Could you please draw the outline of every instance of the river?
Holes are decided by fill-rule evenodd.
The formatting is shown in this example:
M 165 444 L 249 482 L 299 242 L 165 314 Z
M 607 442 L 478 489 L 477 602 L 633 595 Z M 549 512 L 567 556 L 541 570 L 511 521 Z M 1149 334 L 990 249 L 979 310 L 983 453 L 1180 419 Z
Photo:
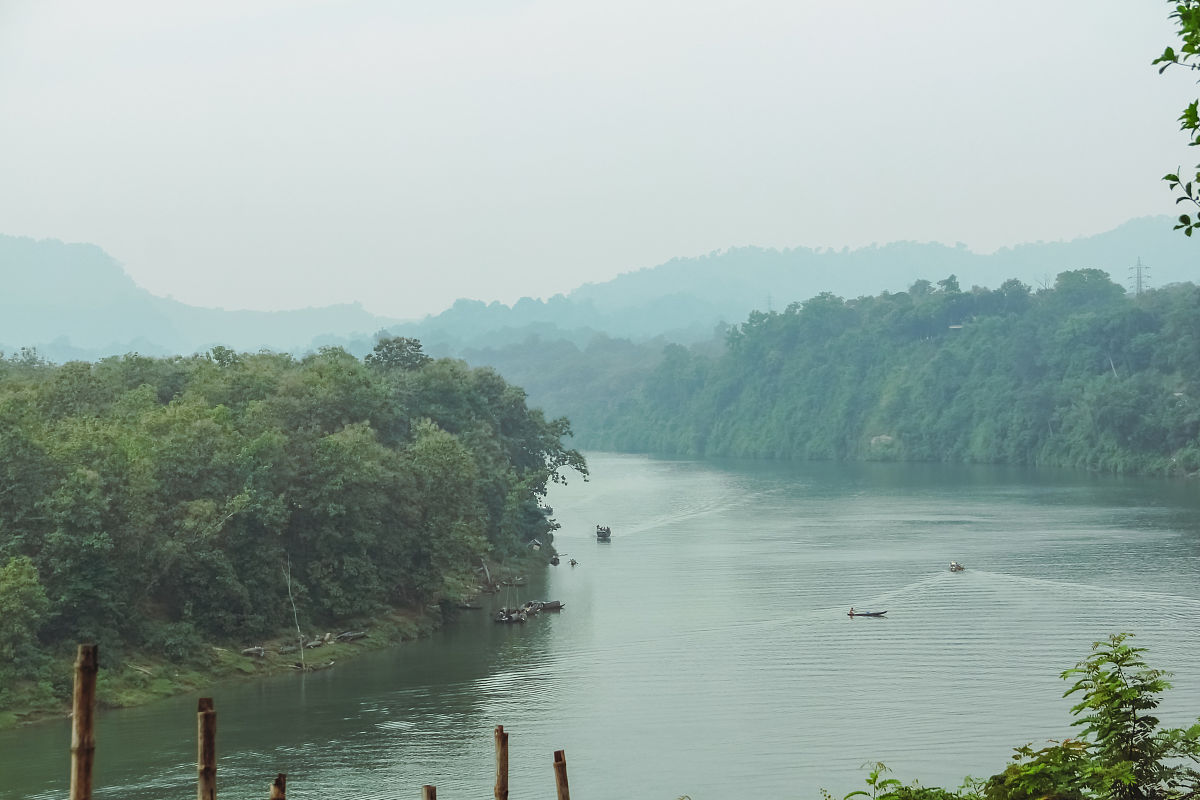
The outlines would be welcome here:
M 822 786 L 838 797 L 862 786 L 865 762 L 884 761 L 899 778 L 955 788 L 966 774 L 985 777 L 1002 769 L 1017 745 L 1071 735 L 1062 671 L 1086 656 L 1092 642 L 1118 631 L 1134 631 L 1151 664 L 1175 673 L 1159 714 L 1167 725 L 1187 725 L 1200 715 L 1200 505 L 1194 483 L 983 467 L 703 462 L 593 453 L 591 480 L 553 488 L 558 548 L 573 558 L 488 603 L 559 598 L 566 608 L 519 625 L 496 625 L 486 611 L 469 611 L 433 638 L 362 656 L 324 672 L 212 688 L 218 716 L 218 792 L 224 796 L 264 797 L 276 772 L 287 772 L 290 798 L 413 798 L 429 783 L 446 799 L 491 797 L 494 777 L 493 727 L 501 723 L 509 733 L 512 798 L 554 798 L 553 751 L 565 749 L 571 788 L 578 798 L 818 798 Z M 196 695 L 98 715 L 96 798 L 194 797 Z M 0 734 L 0 799 L 64 797 L 67 789 L 70 730 L 64 720 Z M 884 618 L 848 618 L 848 607 L 889 611 Z M 594 540 L 596 523 L 612 526 L 611 543 Z M 967 564 L 960 574 L 946 569 L 951 559 Z

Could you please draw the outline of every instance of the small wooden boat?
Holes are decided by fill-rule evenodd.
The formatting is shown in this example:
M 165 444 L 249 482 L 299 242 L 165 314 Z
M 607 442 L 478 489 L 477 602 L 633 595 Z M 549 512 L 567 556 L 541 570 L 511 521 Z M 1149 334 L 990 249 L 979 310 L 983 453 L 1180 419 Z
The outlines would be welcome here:
M 563 605 L 562 601 L 556 600 L 550 601 L 540 601 L 540 609 L 543 611 L 559 611 L 562 609 Z
M 881 617 L 887 613 L 887 611 L 867 612 L 855 611 L 851 609 L 847 616 L 854 617 L 860 616 L 867 617 Z

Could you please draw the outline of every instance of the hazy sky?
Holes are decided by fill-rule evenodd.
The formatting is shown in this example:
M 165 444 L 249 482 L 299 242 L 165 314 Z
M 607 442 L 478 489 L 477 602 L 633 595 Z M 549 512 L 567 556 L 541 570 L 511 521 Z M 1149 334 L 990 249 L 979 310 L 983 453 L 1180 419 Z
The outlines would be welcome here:
M 459 296 L 510 303 L 523 295 L 542 297 L 670 259 L 739 245 L 851 247 L 897 240 L 959 242 L 981 251 L 1024 241 L 1068 239 L 1109 229 L 1132 217 L 1175 212 L 1161 174 L 1196 160 L 1175 120 L 1198 90 L 1192 75 L 1158 74 L 1149 62 L 1173 39 L 1168 2 L 1121 0 L 694 0 L 333 2 L 273 0 L 183 2 L 0 0 L 0 233 L 96 243 L 150 291 L 202 306 L 273 309 L 361 300 L 371 312 L 405 317 L 440 311 Z

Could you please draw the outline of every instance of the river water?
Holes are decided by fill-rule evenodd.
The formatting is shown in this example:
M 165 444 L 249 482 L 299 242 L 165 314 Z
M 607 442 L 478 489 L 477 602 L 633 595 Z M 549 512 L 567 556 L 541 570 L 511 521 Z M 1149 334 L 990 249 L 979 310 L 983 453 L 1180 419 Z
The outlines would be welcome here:
M 553 489 L 558 548 L 578 560 L 530 577 L 528 585 L 485 601 L 497 605 L 547 597 L 564 601 L 564 611 L 511 626 L 493 624 L 487 611 L 468 611 L 434 638 L 363 656 L 324 672 L 212 688 L 218 715 L 219 795 L 264 798 L 275 773 L 286 772 L 290 798 L 415 798 L 431 783 L 442 798 L 490 798 L 494 779 L 493 727 L 501 723 L 509 733 L 512 798 L 554 798 L 553 751 L 563 749 L 575 798 L 814 798 L 823 786 L 838 797 L 862 785 L 864 763 L 883 760 L 902 780 L 956 787 L 966 775 L 985 777 L 1002 769 L 1015 746 L 1071 735 L 1069 705 L 1059 673 L 1086 656 L 1091 643 L 1117 631 L 1132 631 L 1151 664 L 1175 673 L 1159 714 L 1168 725 L 1187 725 L 1200 715 L 1200 505 L 1193 483 L 980 467 L 701 462 L 591 453 L 592 480 Z M 195 695 L 98 715 L 97 798 L 183 798 L 195 796 Z M 66 797 L 70 730 L 65 721 L 0 733 L 0 799 Z M 884 618 L 848 618 L 850 608 L 889 611 Z M 611 543 L 594 541 L 596 523 L 612 526 Z M 952 558 L 968 566 L 961 574 L 947 571 Z

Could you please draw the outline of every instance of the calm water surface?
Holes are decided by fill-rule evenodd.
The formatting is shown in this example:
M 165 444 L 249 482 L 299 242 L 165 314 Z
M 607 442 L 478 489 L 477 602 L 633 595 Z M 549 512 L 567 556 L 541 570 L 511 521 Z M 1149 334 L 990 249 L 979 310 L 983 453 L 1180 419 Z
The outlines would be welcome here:
M 218 712 L 219 794 L 263 798 L 276 772 L 289 773 L 289 798 L 419 798 L 422 784 L 435 784 L 442 798 L 490 798 L 494 776 L 493 727 L 509 730 L 512 797 L 554 798 L 552 753 L 565 748 L 572 791 L 578 798 L 727 798 L 732 797 L 817 798 L 821 786 L 839 795 L 861 786 L 863 762 L 884 760 L 901 779 L 956 787 L 964 775 L 987 776 L 1002 769 L 1014 746 L 1070 735 L 1068 706 L 1059 672 L 1085 657 L 1091 642 L 1118 631 L 1135 631 L 1152 664 L 1175 672 L 1161 715 L 1167 724 L 1184 725 L 1200 715 L 1200 507 L 1193 484 L 1000 469 L 897 465 L 775 465 L 657 460 L 634 456 L 591 454 L 592 480 L 554 488 L 559 548 L 581 562 L 550 569 L 517 593 L 488 599 L 496 605 L 541 598 L 562 599 L 566 609 L 519 626 L 495 625 L 485 612 L 470 612 L 432 639 L 364 656 L 328 671 L 211 689 Z M 97 798 L 195 797 L 195 695 L 98 717 Z M 65 797 L 71 732 L 66 721 L 0 734 L 0 799 Z M 889 611 L 884 619 L 847 618 L 848 606 Z M 598 522 L 612 526 L 612 543 L 597 543 L 591 533 Z M 952 558 L 968 565 L 962 574 L 945 569 Z

